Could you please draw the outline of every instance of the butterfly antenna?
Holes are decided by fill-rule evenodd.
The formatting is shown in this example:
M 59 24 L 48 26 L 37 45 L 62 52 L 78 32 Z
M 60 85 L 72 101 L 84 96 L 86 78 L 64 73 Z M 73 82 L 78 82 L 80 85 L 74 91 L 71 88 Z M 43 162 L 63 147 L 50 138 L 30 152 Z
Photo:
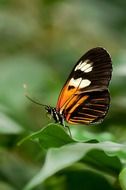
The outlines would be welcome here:
M 26 92 L 25 93 L 25 97 L 31 101 L 32 102 L 40 106 L 45 106 L 46 108 L 46 105 L 40 103 L 34 100 L 30 97 L 29 96 L 27 90 L 28 89 L 27 84 L 23 84 L 23 88 L 24 88 Z
M 34 100 L 26 94 L 25 93 L 25 97 L 31 101 L 32 102 L 38 105 L 43 106 L 47 106 L 45 105 L 40 103 Z

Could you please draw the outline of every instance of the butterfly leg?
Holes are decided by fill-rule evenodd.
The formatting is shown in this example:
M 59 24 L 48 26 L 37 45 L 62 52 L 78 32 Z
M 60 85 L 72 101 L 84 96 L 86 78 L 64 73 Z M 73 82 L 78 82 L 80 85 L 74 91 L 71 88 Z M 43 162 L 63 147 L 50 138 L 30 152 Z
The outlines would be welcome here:
M 69 126 L 66 126 L 65 124 L 65 126 L 68 130 L 70 136 L 72 139 L 72 136 Z
M 70 136 L 72 139 L 72 136 L 69 126 L 65 125 L 64 119 L 62 117 L 62 125 L 66 128 L 67 128 Z

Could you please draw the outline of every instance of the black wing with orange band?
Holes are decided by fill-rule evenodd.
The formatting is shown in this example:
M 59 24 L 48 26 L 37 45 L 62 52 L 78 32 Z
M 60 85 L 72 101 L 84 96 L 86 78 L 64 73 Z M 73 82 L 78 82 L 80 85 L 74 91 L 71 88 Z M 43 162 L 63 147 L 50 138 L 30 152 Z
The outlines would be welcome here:
M 94 123 L 103 120 L 108 110 L 110 102 L 110 96 L 108 90 L 109 80 L 110 82 L 112 71 L 112 64 L 110 56 L 106 50 L 100 47 L 98 47 L 90 50 L 80 58 L 76 65 L 75 65 L 62 90 L 61 91 L 57 104 L 56 109 L 59 113 L 63 115 L 65 119 L 68 123 L 77 124 L 77 123 L 86 124 Z

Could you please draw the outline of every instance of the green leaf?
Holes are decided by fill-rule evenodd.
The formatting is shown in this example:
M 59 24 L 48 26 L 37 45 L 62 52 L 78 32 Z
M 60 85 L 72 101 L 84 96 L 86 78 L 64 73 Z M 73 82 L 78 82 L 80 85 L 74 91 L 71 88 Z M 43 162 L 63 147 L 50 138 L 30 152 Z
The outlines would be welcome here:
M 100 170 L 105 173 L 108 173 L 112 175 L 117 176 L 120 171 L 122 167 L 122 165 L 120 161 L 117 156 L 118 155 L 114 156 L 114 154 L 112 157 L 107 155 L 106 153 L 101 150 L 96 150 L 94 149 L 92 150 L 86 154 L 86 155 L 83 160 L 83 164 L 84 163 L 91 165 L 89 166 L 96 169 L 100 171 Z
M 16 190 L 21 190 L 24 185 L 31 177 L 32 176 L 38 171 L 36 166 L 34 165 L 30 166 L 32 165 L 28 162 L 25 162 L 23 158 L 19 157 L 17 154 L 13 154 L 13 152 L 9 151 L 8 152 L 3 149 L 0 149 L 0 180 L 2 180 L 12 187 Z M 2 190 L 2 189 L 1 185 L 2 185 L 0 182 L 0 190 Z M 5 189 L 7 190 L 7 188 Z
M 53 190 L 57 189 L 64 190 L 83 190 L 81 189 L 88 190 L 94 190 L 92 189 L 101 190 L 115 190 L 115 189 L 110 181 L 106 180 L 108 179 L 104 177 L 106 176 L 101 175 L 101 173 L 98 173 L 94 171 L 86 169 L 84 171 L 83 169 L 77 170 L 77 168 L 72 167 L 68 169 L 70 170 L 64 170 L 56 174 L 50 178 L 44 183 L 45 189 L 49 189 Z M 82 166 L 81 167 L 82 169 Z M 49 187 L 51 188 L 48 188 Z
M 2 181 L 0 181 L 0 190 L 15 190 L 15 188 L 11 187 L 11 185 Z
M 126 190 L 126 168 L 124 168 L 120 173 L 119 178 L 120 184 L 122 188 L 122 190 Z
M 47 149 L 53 147 L 60 147 L 67 144 L 75 142 L 77 141 L 75 141 L 68 135 L 63 127 L 64 126 L 53 124 L 49 124 L 42 132 L 39 137 L 39 141 L 41 146 L 42 147 Z
M 80 160 L 91 150 L 96 149 L 104 151 L 108 154 L 111 153 L 111 154 L 115 154 L 119 151 L 123 150 L 126 146 L 120 144 L 109 142 L 103 142 L 99 143 L 77 143 L 66 145 L 62 147 L 58 148 L 51 148 L 47 153 L 46 159 L 44 164 L 42 168 L 38 174 L 30 181 L 24 189 L 25 190 L 29 190 L 35 187 L 46 180 L 46 179 L 62 169 L 66 168 L 66 167 L 70 166 L 76 162 Z M 111 161 L 113 161 L 112 159 Z
M 22 132 L 23 132 L 22 126 L 7 115 L 8 114 L 2 113 L 0 111 L 0 133 L 3 134 L 18 134 Z
M 38 139 L 41 147 L 47 149 L 53 147 L 60 147 L 66 144 L 72 143 L 75 142 L 66 132 L 64 128 L 60 125 L 54 124 L 50 124 L 48 125 L 40 130 L 40 131 L 35 132 L 21 140 L 18 144 L 19 145 L 26 141 L 30 139 L 31 140 Z

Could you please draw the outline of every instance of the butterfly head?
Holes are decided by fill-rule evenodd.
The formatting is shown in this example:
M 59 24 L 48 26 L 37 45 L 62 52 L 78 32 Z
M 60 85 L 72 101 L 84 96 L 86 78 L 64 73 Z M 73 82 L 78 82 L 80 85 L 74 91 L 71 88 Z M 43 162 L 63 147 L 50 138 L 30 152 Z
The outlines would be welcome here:
M 55 109 L 50 106 L 43 104 L 40 103 L 34 100 L 30 97 L 27 95 L 25 95 L 29 100 L 38 105 L 41 106 L 45 107 L 46 112 L 48 113 L 46 114 L 53 115 L 53 111 L 51 110 Z
M 47 113 L 47 114 L 53 116 L 53 108 L 50 106 L 45 105 L 45 109 Z
M 55 108 L 50 106 L 45 105 L 45 109 L 48 117 L 51 119 L 53 118 L 57 123 L 56 115 L 57 117 L 57 112 Z
M 43 106 L 45 109 L 47 113 L 47 114 L 51 120 L 52 117 L 54 119 L 56 123 L 59 122 L 61 124 L 63 124 L 63 118 L 61 114 L 58 113 L 60 112 L 57 112 L 56 108 L 43 104 L 40 103 L 34 100 L 30 97 L 27 95 L 25 95 L 29 100 L 36 104 L 40 106 Z

